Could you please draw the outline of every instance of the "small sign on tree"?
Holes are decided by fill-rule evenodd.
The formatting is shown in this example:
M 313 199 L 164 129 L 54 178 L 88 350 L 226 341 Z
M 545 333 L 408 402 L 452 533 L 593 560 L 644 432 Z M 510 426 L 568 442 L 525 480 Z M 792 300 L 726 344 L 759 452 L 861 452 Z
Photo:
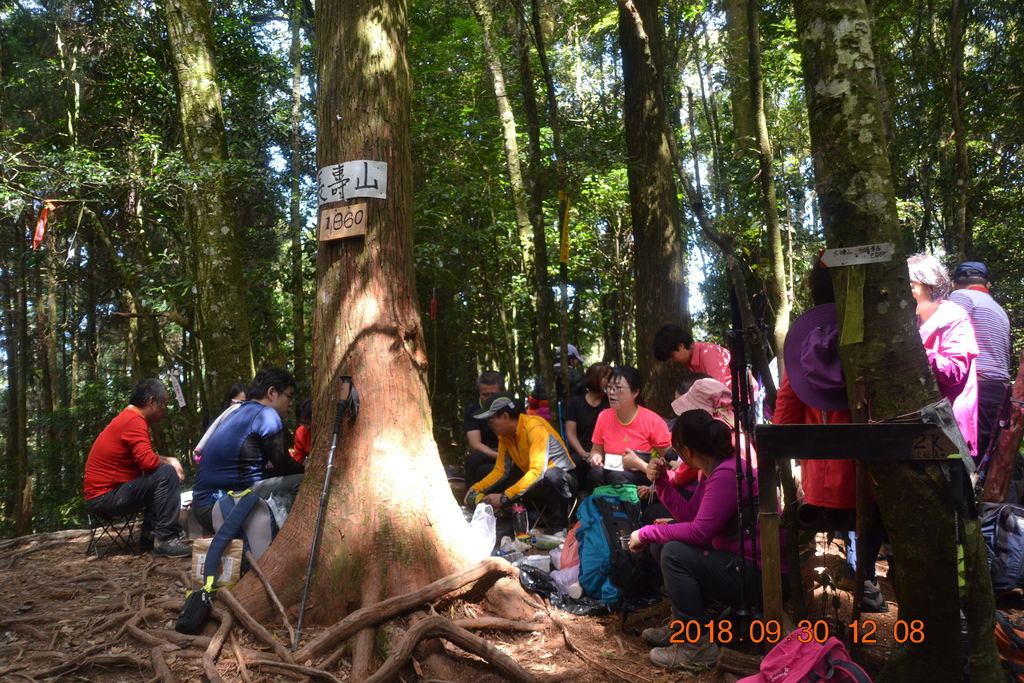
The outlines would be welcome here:
M 318 241 L 326 241 L 357 236 L 366 234 L 367 230 L 366 212 L 367 206 L 364 202 L 321 209 L 319 214 L 318 229 Z

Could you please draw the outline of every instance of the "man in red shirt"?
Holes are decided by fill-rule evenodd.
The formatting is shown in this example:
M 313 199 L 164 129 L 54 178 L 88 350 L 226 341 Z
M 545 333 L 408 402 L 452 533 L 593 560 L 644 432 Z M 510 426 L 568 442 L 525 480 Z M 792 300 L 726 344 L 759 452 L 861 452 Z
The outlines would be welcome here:
M 665 325 L 657 330 L 653 343 L 654 356 L 658 361 L 663 362 L 671 360 L 683 364 L 691 371 L 705 374 L 717 380 L 731 389 L 732 377 L 730 366 L 731 355 L 727 349 L 717 344 L 694 341 L 692 335 L 676 325 Z
M 144 509 L 143 531 L 152 530 L 154 538 L 154 554 L 164 556 L 182 556 L 191 554 L 191 547 L 182 541 L 179 519 L 180 500 L 179 485 L 184 478 L 182 466 L 176 458 L 159 456 L 153 451 L 149 435 L 149 426 L 157 423 L 166 415 L 168 399 L 167 390 L 159 379 L 145 379 L 137 384 L 131 396 L 129 405 L 112 420 L 95 441 L 87 459 L 83 487 L 86 509 L 91 514 L 108 517 L 126 514 L 138 509 Z

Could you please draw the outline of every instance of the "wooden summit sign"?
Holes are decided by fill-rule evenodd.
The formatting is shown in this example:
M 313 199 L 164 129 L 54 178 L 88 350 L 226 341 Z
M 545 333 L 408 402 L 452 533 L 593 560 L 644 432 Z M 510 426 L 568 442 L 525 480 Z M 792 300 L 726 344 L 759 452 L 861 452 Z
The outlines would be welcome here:
M 318 224 L 318 241 L 326 241 L 363 235 L 367 234 L 367 205 L 363 203 L 338 206 L 330 208 L 320 208 Z

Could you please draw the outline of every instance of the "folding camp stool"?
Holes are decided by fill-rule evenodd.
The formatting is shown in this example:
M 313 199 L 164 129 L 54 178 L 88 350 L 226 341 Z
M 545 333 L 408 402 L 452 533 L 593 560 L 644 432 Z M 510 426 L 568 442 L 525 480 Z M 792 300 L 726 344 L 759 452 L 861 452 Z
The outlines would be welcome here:
M 126 514 L 109 517 L 91 513 L 86 513 L 90 529 L 90 539 L 85 554 L 94 553 L 97 559 L 118 552 L 136 555 L 140 553 L 139 541 L 135 537 L 135 526 L 141 522 L 143 510 L 139 509 Z

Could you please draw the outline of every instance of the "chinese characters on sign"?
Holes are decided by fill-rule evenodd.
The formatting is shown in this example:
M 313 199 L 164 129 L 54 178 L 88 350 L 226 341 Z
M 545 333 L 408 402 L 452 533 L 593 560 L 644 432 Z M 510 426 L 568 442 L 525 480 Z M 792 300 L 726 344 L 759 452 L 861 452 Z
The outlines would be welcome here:
M 325 241 L 361 235 L 365 235 L 367 231 L 366 214 L 367 205 L 362 203 L 322 209 L 320 211 L 318 225 L 318 241 Z
M 825 250 L 821 256 L 821 262 L 826 268 L 885 262 L 892 260 L 893 250 L 893 243 L 879 243 L 854 247 L 829 249 Z
M 383 199 L 387 197 L 387 162 L 356 160 L 321 168 L 318 173 L 318 207 L 326 203 L 344 201 L 355 198 L 364 197 Z

